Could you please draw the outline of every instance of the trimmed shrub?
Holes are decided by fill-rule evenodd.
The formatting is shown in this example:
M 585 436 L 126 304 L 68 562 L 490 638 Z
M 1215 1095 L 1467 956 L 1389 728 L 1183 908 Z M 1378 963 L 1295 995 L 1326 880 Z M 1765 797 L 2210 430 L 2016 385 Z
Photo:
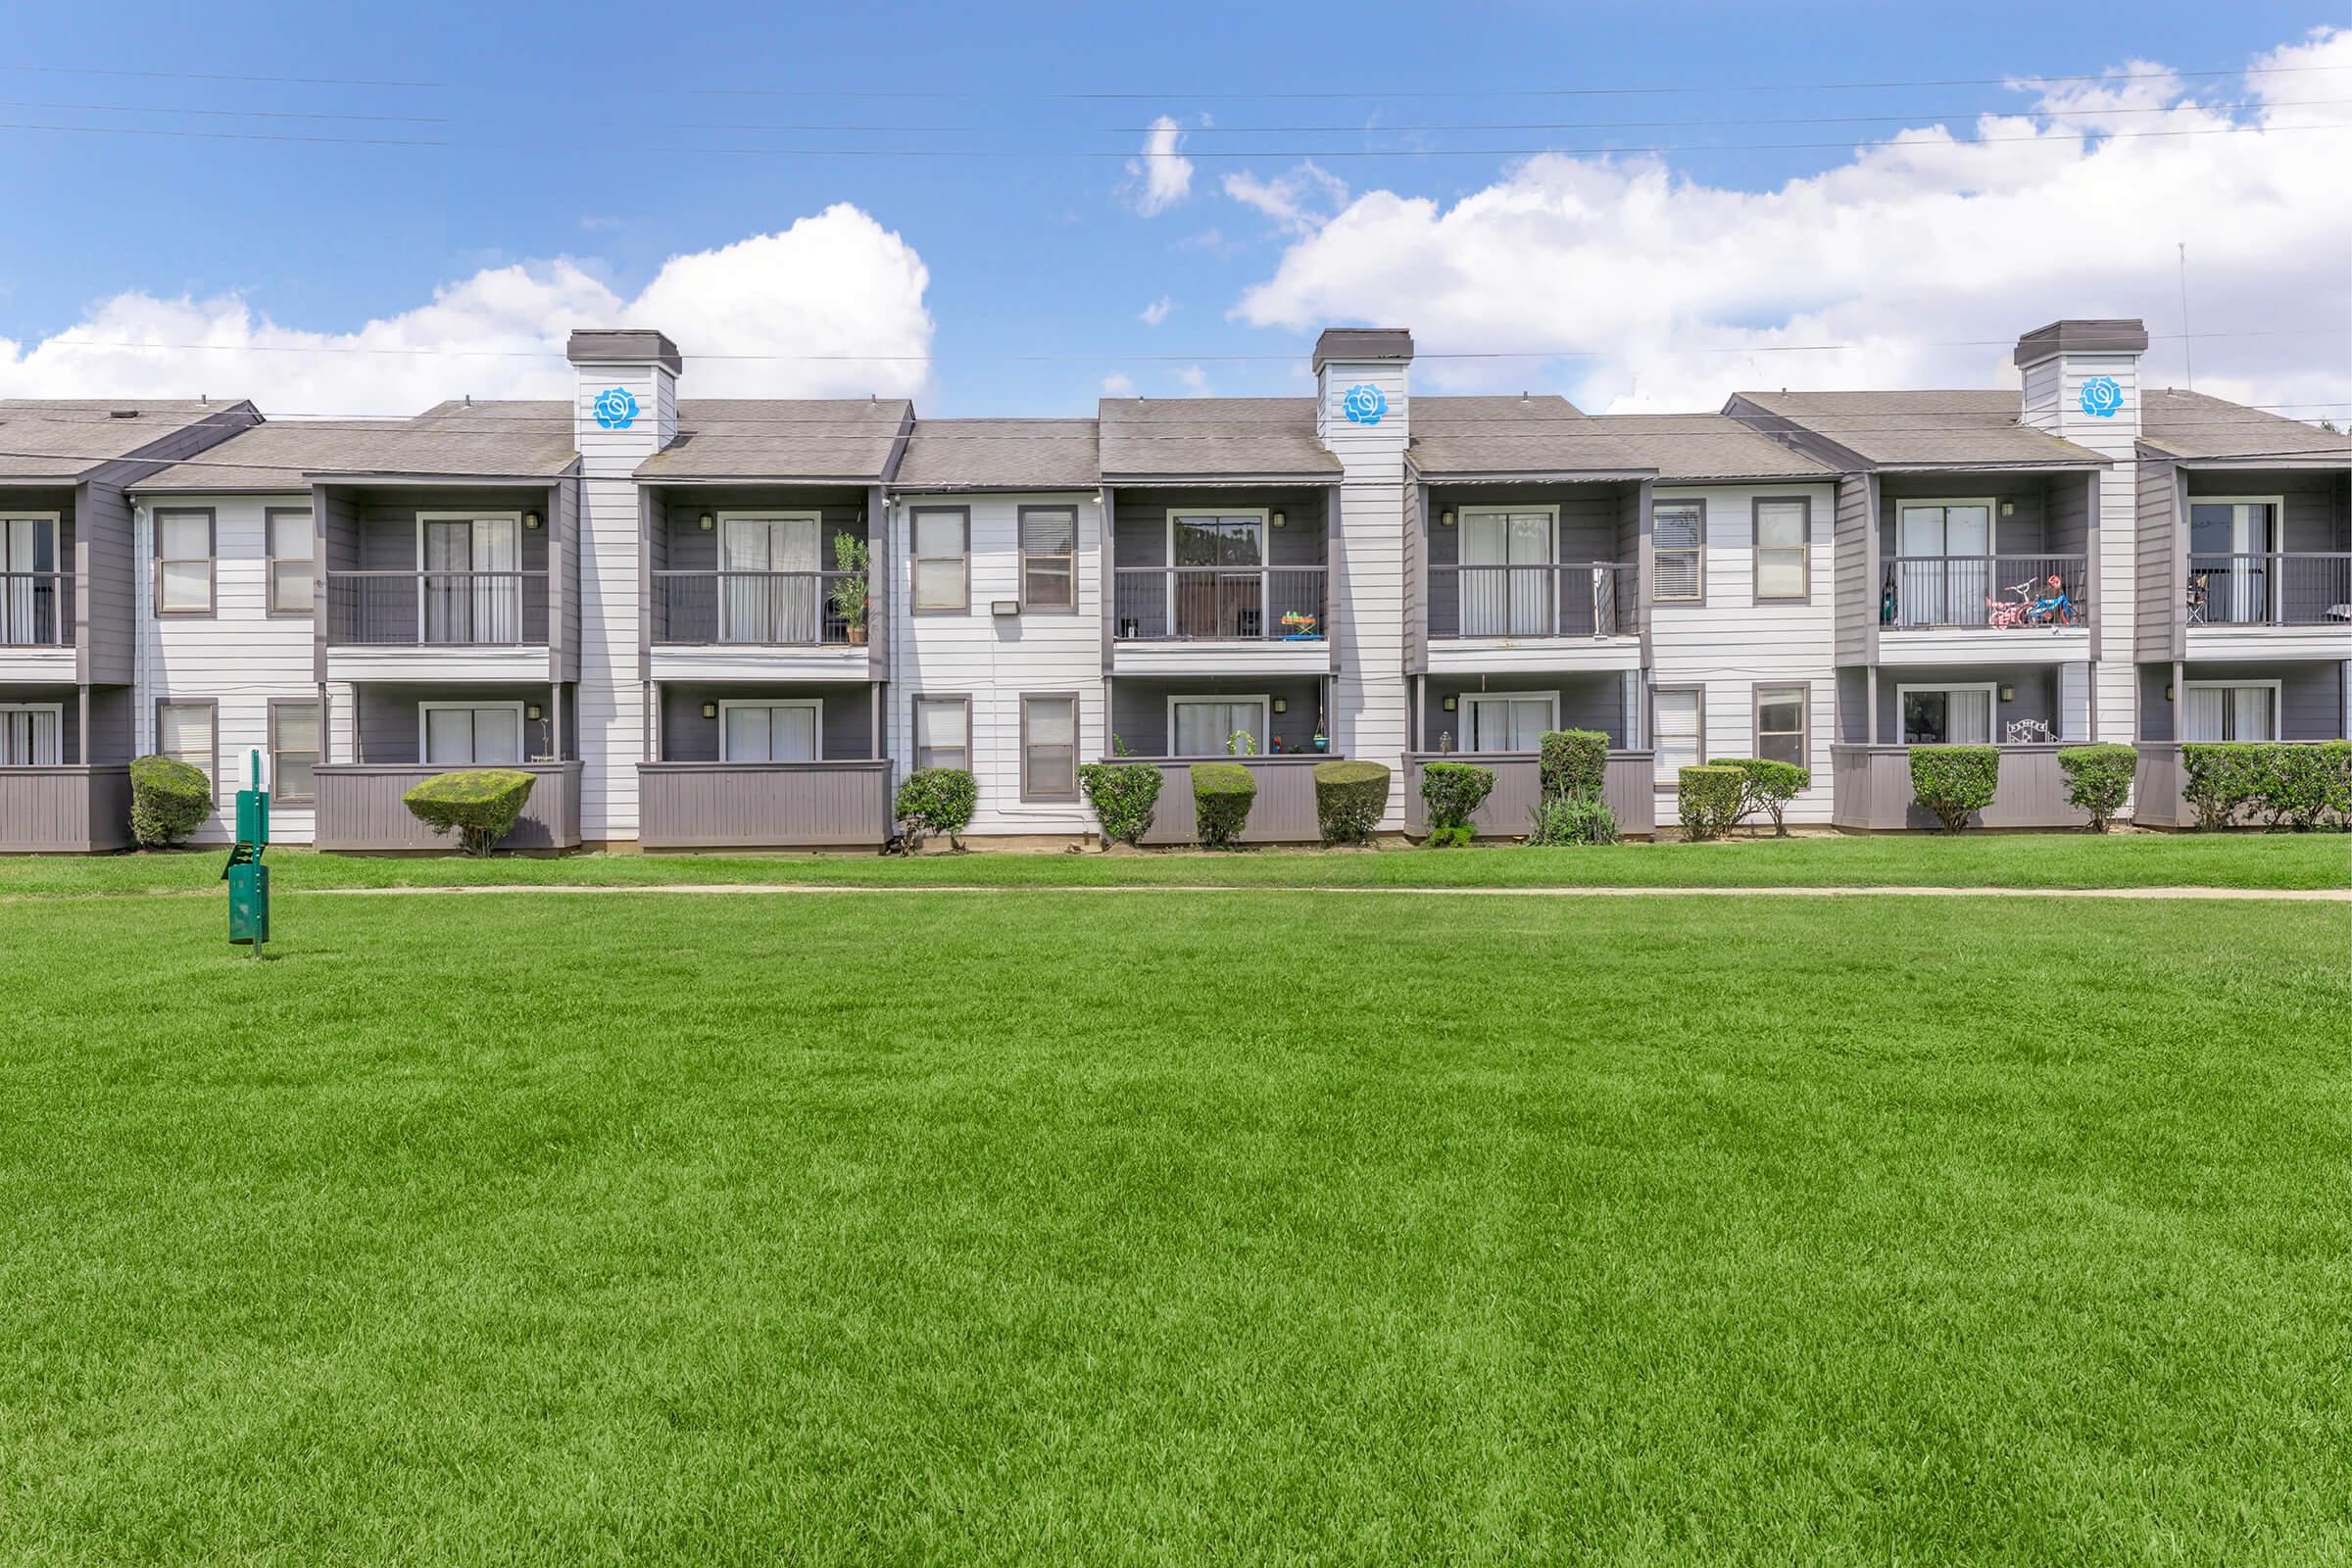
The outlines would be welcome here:
M 1191 767 L 1198 840 L 1204 848 L 1230 849 L 1245 828 L 1257 790 L 1251 771 L 1236 762 L 1195 762 Z
M 514 825 L 531 794 L 536 778 L 530 773 L 505 768 L 459 770 L 428 777 L 406 792 L 402 800 L 412 814 L 438 834 L 457 832 L 462 850 L 471 857 L 486 857 Z
M 2104 833 L 2112 817 L 2122 808 L 2129 795 L 2137 766 L 2137 748 L 2122 744 L 2097 744 L 2060 749 L 2056 758 L 2068 784 L 2069 803 L 2089 814 L 2088 831 Z
M 2182 746 L 2184 774 L 2183 797 L 2196 812 L 2200 829 L 2227 827 L 2242 813 L 2274 830 L 2286 827 L 2303 832 L 2326 823 L 2340 827 L 2352 824 L 2352 741 L 2315 744 L 2266 743 L 2195 743 Z
M 1995 797 L 2000 754 L 1992 746 L 1928 746 L 1911 748 L 1909 760 L 1914 795 L 1919 804 L 1935 814 L 1946 832 L 1962 832 L 1970 814 L 1989 805 Z
M 211 785 L 205 773 L 193 765 L 161 756 L 136 758 L 129 768 L 132 791 L 131 825 L 134 841 L 143 849 L 167 847 L 184 840 L 208 815 L 212 807 Z
M 1680 768 L 1678 776 L 1678 806 L 1682 823 L 1693 841 L 1721 837 L 1737 819 L 1744 790 L 1744 775 L 1736 767 L 1720 765 L 1698 765 Z
M 1540 738 L 1540 778 L 1542 795 L 1546 798 L 1574 795 L 1600 796 L 1605 777 L 1608 737 L 1604 732 L 1572 729 L 1544 732 Z
M 968 770 L 952 768 L 916 768 L 901 785 L 893 802 L 902 852 L 913 854 L 930 834 L 945 834 L 958 852 L 962 848 L 956 836 L 968 825 L 976 809 L 977 789 L 974 777 Z
M 1383 764 L 1366 760 L 1332 760 L 1314 764 L 1313 773 L 1319 828 L 1325 845 L 1359 845 L 1367 843 L 1387 807 L 1391 791 L 1391 770 Z
M 1079 770 L 1081 786 L 1101 824 L 1106 849 L 1112 841 L 1136 846 L 1150 828 L 1164 782 L 1163 770 L 1149 762 L 1085 763 Z
M 1492 792 L 1496 778 L 1492 768 L 1469 763 L 1437 761 L 1423 764 L 1421 788 L 1429 825 L 1428 846 L 1439 848 L 1469 844 L 1475 835 L 1471 817 Z
M 1804 767 L 1775 760 L 1756 759 L 1720 759 L 1716 764 L 1737 769 L 1743 775 L 1742 798 L 1735 818 L 1735 825 L 1762 810 L 1771 820 L 1776 837 L 1788 837 L 1784 816 L 1787 803 L 1811 785 L 1810 771 Z
M 1621 835 L 1609 806 L 1597 793 L 1544 797 L 1531 811 L 1530 844 L 1541 846 L 1568 846 L 1617 844 Z

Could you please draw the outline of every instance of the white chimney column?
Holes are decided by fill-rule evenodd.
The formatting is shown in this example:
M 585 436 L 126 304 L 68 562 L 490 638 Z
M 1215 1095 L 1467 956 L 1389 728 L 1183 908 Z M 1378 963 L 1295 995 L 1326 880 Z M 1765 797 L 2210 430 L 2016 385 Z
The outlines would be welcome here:
M 1336 751 L 1390 766 L 1395 778 L 1382 829 L 1400 832 L 1404 818 L 1402 757 L 1409 743 L 1409 699 L 1403 668 L 1403 579 L 1405 567 L 1405 452 L 1409 436 L 1408 371 L 1413 350 L 1409 333 L 1401 329 L 1327 329 L 1317 341 L 1314 357 L 1318 403 L 1317 437 L 1343 464 L 1329 591 L 1333 650 L 1339 666 L 1328 722 Z
M 674 439 L 677 431 L 676 382 L 683 366 L 676 346 L 658 330 L 574 330 L 566 347 L 575 373 L 573 423 L 582 465 L 577 591 L 580 597 L 580 666 L 575 722 L 583 760 L 581 835 L 585 841 L 605 843 L 636 840 L 639 820 L 637 768 L 647 717 L 639 664 L 640 606 L 647 586 L 640 578 L 642 516 L 635 467 Z
M 2096 570 L 2092 593 L 2095 731 L 2099 741 L 2128 743 L 2137 739 L 2135 642 L 2137 525 L 2136 443 L 2141 431 L 2141 398 L 2137 378 L 2139 360 L 2150 339 L 2138 319 L 2065 319 L 2023 335 L 2014 354 L 2023 381 L 2022 422 L 2109 458 L 2113 466 L 2099 473 L 2094 519 Z

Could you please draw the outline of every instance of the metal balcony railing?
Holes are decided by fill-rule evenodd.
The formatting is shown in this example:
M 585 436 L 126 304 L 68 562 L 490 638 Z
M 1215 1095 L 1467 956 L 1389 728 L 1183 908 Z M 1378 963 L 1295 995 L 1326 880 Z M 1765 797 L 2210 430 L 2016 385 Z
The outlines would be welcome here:
M 2191 554 L 2184 612 L 2189 625 L 2273 626 L 2352 626 L 2352 553 Z
M 1122 640 L 1321 640 L 1329 634 L 1326 602 L 1327 569 L 1323 567 L 1210 566 L 1206 567 L 1115 567 L 1113 635 Z
M 1881 623 L 1891 629 L 2046 629 L 2088 624 L 2087 556 L 2039 554 L 1985 556 L 1902 556 L 1889 563 L 1881 610 Z
M 545 572 L 484 571 L 330 570 L 326 575 L 329 644 L 384 646 L 523 646 L 545 644 L 548 636 L 548 583 Z
M 652 573 L 650 599 L 653 642 L 665 645 L 821 646 L 850 644 L 853 640 L 849 620 L 838 612 L 833 603 L 835 585 L 859 573 L 836 571 L 659 570 Z
M 1639 567 L 1629 563 L 1581 562 L 1544 564 L 1431 566 L 1430 636 L 1434 639 L 1499 637 L 1519 638 L 1637 636 L 1640 629 Z
M 69 647 L 74 639 L 74 578 L 70 572 L 0 572 L 0 646 L 28 647 Z

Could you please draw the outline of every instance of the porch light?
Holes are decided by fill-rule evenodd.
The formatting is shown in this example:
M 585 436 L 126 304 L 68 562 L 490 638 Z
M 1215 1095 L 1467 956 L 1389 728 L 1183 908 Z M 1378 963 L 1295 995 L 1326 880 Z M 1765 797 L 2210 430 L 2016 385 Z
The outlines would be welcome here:
M 2176 690 L 2174 684 L 2168 683 L 2164 689 L 2164 698 L 2168 703 L 2176 701 Z
M 535 722 L 540 720 L 542 716 L 542 710 L 540 705 L 534 703 L 525 705 L 525 716 L 527 720 Z
M 1272 699 L 1272 711 L 1279 714 L 1287 712 L 1287 699 L 1278 696 Z
M 1270 526 L 1275 529 L 1283 529 L 1286 525 L 1286 515 L 1282 510 L 1277 509 L 1270 513 Z
M 702 705 L 702 716 L 708 719 L 713 719 L 717 717 L 718 709 L 715 702 L 707 702 Z
M 712 513 L 705 512 L 698 516 L 698 528 L 702 531 L 713 531 L 715 526 L 715 518 Z
M 537 531 L 542 525 L 542 514 L 535 511 L 524 512 L 521 521 L 523 528 L 527 531 Z
M 1457 711 L 1457 698 L 1451 694 L 1442 698 L 1442 710 L 1448 712 Z
M 1449 508 L 1442 511 L 1440 520 L 1442 528 L 1452 529 L 1455 525 L 1455 515 L 1453 510 Z
M 1999 687 L 1999 700 L 2006 703 L 2015 701 L 2015 687 L 2007 685 Z

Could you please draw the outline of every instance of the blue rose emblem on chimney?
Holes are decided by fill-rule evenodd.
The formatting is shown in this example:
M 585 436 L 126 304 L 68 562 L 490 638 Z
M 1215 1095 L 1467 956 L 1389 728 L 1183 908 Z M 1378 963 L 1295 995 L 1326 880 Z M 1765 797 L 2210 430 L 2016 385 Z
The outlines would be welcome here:
M 639 412 L 639 405 L 631 392 L 621 387 L 612 387 L 600 392 L 594 400 L 592 407 L 598 424 L 604 429 L 627 429 L 632 425 Z
M 1385 396 L 1377 386 L 1367 383 L 1359 383 L 1347 389 L 1343 397 L 1343 412 L 1349 421 L 1366 425 L 1376 425 L 1389 410 Z
M 2103 418 L 2112 417 L 2119 412 L 2123 402 L 2123 393 L 2115 378 L 2108 376 L 2097 376 L 2084 381 L 2080 394 L 2080 406 L 2084 414 Z

